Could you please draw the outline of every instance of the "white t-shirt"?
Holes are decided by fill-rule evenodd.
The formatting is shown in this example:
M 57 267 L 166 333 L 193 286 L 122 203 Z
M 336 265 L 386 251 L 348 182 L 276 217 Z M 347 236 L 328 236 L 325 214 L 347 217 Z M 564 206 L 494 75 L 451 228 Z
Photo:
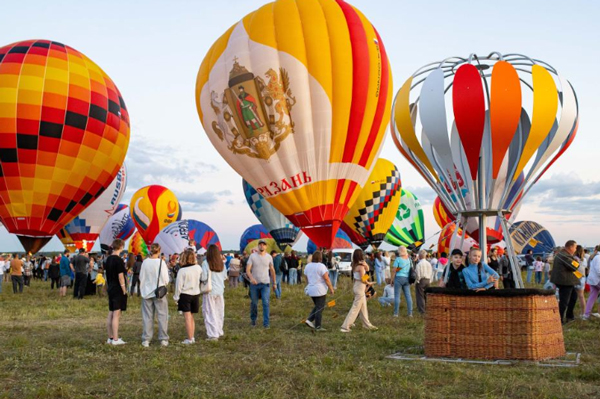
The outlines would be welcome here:
M 160 267 L 160 281 L 158 286 L 168 286 L 169 282 L 168 263 L 162 260 L 162 267 L 160 263 L 162 259 L 158 258 L 154 259 L 152 258 L 148 258 L 143 261 L 141 268 L 139 277 L 140 283 L 140 290 L 142 298 L 147 299 L 155 298 L 155 291 L 157 287 L 158 276 L 159 269 Z
M 6 261 L 0 261 L 0 275 L 3 275 L 4 274 L 5 262 Z M 1 285 L 1 281 L 0 283 Z
M 309 296 L 314 297 L 319 297 L 327 294 L 328 290 L 328 287 L 323 276 L 329 273 L 325 265 L 321 263 L 310 263 L 304 268 L 304 273 L 307 279 L 308 283 L 306 288 L 306 292 Z
M 251 254 L 248 260 L 248 265 L 252 265 L 251 273 L 255 280 L 260 284 L 268 284 L 272 281 L 270 281 L 269 273 L 270 265 L 273 265 L 273 261 L 272 256 L 266 253 L 264 255 L 260 255 L 257 251 L 256 253 Z
M 178 272 L 175 286 L 175 290 L 173 298 L 176 302 L 179 300 L 181 294 L 192 295 L 200 295 L 200 282 L 202 271 L 201 266 L 196 264 L 189 266 L 181 267 Z

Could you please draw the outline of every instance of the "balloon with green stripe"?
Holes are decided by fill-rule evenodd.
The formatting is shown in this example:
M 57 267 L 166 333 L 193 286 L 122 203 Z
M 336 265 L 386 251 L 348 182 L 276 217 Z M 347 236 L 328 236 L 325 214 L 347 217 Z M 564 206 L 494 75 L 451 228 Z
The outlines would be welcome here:
M 414 194 L 403 188 L 401 192 L 401 198 L 399 207 L 394 221 L 384 240 L 388 243 L 395 246 L 404 246 L 411 250 L 416 250 L 420 248 L 423 243 L 424 237 L 424 214 L 420 203 L 418 199 Z

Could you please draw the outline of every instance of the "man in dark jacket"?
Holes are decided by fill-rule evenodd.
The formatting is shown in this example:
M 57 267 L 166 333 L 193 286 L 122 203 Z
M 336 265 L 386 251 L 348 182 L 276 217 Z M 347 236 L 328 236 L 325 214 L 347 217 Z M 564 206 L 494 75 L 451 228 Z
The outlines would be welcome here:
M 85 248 L 81 248 L 78 255 L 74 256 L 71 261 L 72 269 L 75 274 L 75 281 L 74 298 L 83 299 L 87 283 L 89 265 L 90 263 L 89 258 L 86 254 Z
M 577 291 L 573 288 L 580 283 L 580 279 L 573 273 L 578 271 L 579 263 L 574 259 L 573 255 L 578 244 L 573 240 L 566 241 L 564 248 L 557 253 L 554 259 L 554 264 L 551 273 L 551 282 L 555 284 L 559 291 L 559 310 L 562 323 L 565 324 L 575 319 L 574 314 L 574 309 L 577 299 Z

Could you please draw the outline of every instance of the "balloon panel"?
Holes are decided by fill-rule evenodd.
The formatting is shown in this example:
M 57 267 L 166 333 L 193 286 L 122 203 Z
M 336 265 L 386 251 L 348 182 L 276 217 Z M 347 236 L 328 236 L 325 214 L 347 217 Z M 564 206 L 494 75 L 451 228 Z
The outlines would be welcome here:
M 130 207 L 131 216 L 136 227 L 143 238 L 148 245 L 152 243 L 157 234 L 165 227 L 181 218 L 181 208 L 177 199 L 174 193 L 165 187 L 158 185 L 151 185 L 139 189 L 133 196 L 131 200 Z
M 128 252 L 137 255 L 141 255 L 144 259 L 149 255 L 148 247 L 138 230 L 136 231 L 130 240 L 128 248 Z
M 267 251 L 275 250 L 281 252 L 275 241 L 264 226 L 260 224 L 255 225 L 251 226 L 245 230 L 240 239 L 240 252 L 251 253 L 252 249 L 256 248 L 260 239 L 264 239 L 267 244 Z
M 472 246 L 479 247 L 477 241 L 468 235 L 464 233 L 462 229 L 459 229 L 459 231 L 454 239 L 452 238 L 456 229 L 456 223 L 450 223 L 443 228 L 438 239 L 438 246 L 437 250 L 438 254 L 444 252 L 450 257 L 452 250 L 458 248 L 464 253 L 468 252 Z M 464 237 L 460 236 L 464 235 Z
M 377 248 L 390 228 L 393 222 L 400 203 L 401 185 L 400 173 L 394 164 L 386 159 L 379 158 L 367 182 L 361 191 L 358 198 L 344 219 L 343 230 L 353 237 L 349 230 L 364 239 L 367 243 Z
M 411 249 L 418 249 L 423 244 L 424 236 L 424 217 L 421 205 L 418 199 L 414 194 L 403 188 L 401 192 L 400 204 L 397 211 L 394 221 L 385 238 L 386 243 L 396 246 L 405 246 Z
M 214 230 L 206 224 L 199 221 L 186 219 L 172 223 L 163 229 L 156 237 L 154 241 L 160 245 L 163 253 L 168 256 L 181 253 L 187 248 L 191 246 L 198 252 L 205 252 L 209 246 L 215 244 L 221 251 L 221 245 L 218 236 Z
M 122 97 L 114 83 L 99 67 L 83 54 L 58 42 L 43 40 L 27 40 L 0 47 L 0 134 L 3 138 L 0 153 L 0 218 L 10 233 L 21 235 L 50 237 L 99 197 L 114 179 L 123 163 L 129 142 L 129 116 Z
M 455 219 L 454 215 L 450 212 L 439 198 L 440 197 L 436 197 L 434 201 L 433 208 L 433 214 L 437 224 L 441 228 L 454 221 Z
M 352 243 L 349 236 L 345 232 L 340 229 L 336 234 L 336 236 L 334 240 L 333 245 L 331 249 L 352 249 L 353 247 Z M 314 253 L 317 249 L 316 244 L 310 239 L 307 244 L 307 253 L 310 254 Z
M 392 82 L 388 58 L 381 39 L 369 21 L 356 9 L 345 2 L 277 0 L 248 15 L 232 27 L 212 45 L 199 70 L 196 83 L 196 101 L 198 113 L 211 142 L 227 162 L 253 187 L 296 226 L 303 228 L 307 235 L 321 246 L 329 247 L 341 222 L 366 182 L 381 146 L 389 116 Z

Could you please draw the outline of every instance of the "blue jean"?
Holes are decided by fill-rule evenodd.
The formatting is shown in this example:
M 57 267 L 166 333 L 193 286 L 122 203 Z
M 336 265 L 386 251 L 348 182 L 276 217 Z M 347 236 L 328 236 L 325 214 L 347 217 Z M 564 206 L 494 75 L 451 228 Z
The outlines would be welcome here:
M 533 268 L 527 267 L 527 275 L 526 279 L 527 283 L 531 283 L 533 271 Z
M 399 315 L 400 297 L 400 292 L 402 289 L 407 304 L 408 316 L 412 315 L 413 307 L 409 281 L 408 282 L 408 277 L 402 277 L 396 276 L 394 282 L 394 315 Z
M 329 274 L 329 278 L 331 283 L 335 290 L 337 287 L 337 282 L 339 274 L 338 270 L 334 269 L 335 270 L 329 270 L 328 272 Z
M 395 298 L 385 297 L 380 297 L 378 300 L 382 306 L 391 306 L 394 302 Z
M 48 269 L 44 269 L 43 273 L 44 275 L 43 280 L 46 281 L 48 280 Z
M 549 279 L 549 273 L 548 271 L 544 271 L 543 274 L 543 283 L 545 284 Z
M 283 274 L 276 274 L 276 286 L 275 295 L 277 299 L 280 299 L 281 297 L 281 286 L 282 282 Z
M 263 309 L 263 326 L 268 328 L 269 324 L 269 315 L 270 307 L 269 303 L 270 297 L 270 284 L 259 283 L 255 285 L 251 284 L 250 287 L 250 296 L 251 300 L 250 311 L 250 316 L 252 324 L 255 325 L 257 320 L 258 312 L 258 304 L 259 292 L 261 297 Z
M 377 285 L 381 285 L 381 284 L 385 283 L 385 273 L 384 269 L 376 269 L 376 275 Z
M 293 268 L 290 268 L 288 274 L 289 272 L 288 284 L 293 285 L 297 284 L 297 269 Z
M 541 284 L 542 282 L 542 272 L 540 271 L 536 271 L 535 274 L 535 281 L 537 284 Z

